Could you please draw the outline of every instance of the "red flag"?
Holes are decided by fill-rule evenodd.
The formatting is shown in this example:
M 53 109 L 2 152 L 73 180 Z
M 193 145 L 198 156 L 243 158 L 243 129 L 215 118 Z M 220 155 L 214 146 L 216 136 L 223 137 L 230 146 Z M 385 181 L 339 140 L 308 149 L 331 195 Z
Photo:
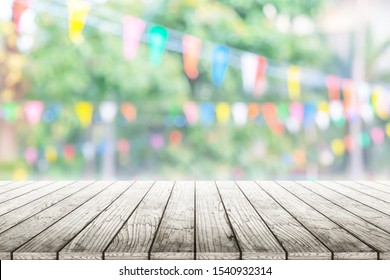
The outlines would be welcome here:
M 266 88 L 266 80 L 265 78 L 267 66 L 268 64 L 266 58 L 259 56 L 258 59 L 258 65 L 256 78 L 255 87 L 255 93 L 256 95 L 260 95 L 263 94 Z
M 186 75 L 191 79 L 196 79 L 198 76 L 198 66 L 199 58 L 202 46 L 202 43 L 200 39 L 196 37 L 189 35 L 184 35 L 182 40 L 183 48 L 184 72 L 185 70 Z
M 20 24 L 20 20 L 23 13 L 28 9 L 30 5 L 32 0 L 14 0 L 13 6 L 12 11 L 13 9 L 13 21 L 15 25 L 17 31 L 19 32 Z
M 340 82 L 338 77 L 334 76 L 328 76 L 326 79 L 326 83 L 328 90 L 329 101 L 330 100 L 339 100 L 340 98 Z

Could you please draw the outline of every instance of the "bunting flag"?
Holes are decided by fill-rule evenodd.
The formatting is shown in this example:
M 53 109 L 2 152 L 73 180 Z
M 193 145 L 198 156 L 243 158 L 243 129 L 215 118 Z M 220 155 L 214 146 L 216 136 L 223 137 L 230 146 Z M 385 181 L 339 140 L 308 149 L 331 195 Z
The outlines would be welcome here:
M 216 105 L 216 117 L 218 122 L 222 124 L 226 124 L 229 122 L 230 116 L 230 106 L 229 104 L 225 102 L 222 102 Z
M 82 154 L 85 160 L 88 161 L 93 161 L 95 159 L 96 149 L 95 145 L 93 143 L 89 142 L 86 142 L 82 145 L 81 150 Z
M 13 14 L 12 18 L 17 32 L 20 32 L 20 24 L 21 18 L 24 12 L 28 9 L 31 4 L 32 0 L 14 0 L 12 10 L 12 14 Z
M 88 2 L 81 0 L 68 0 L 68 5 L 67 3 L 68 8 L 69 28 L 69 37 L 71 41 L 75 44 L 79 44 L 83 42 L 84 38 L 82 34 L 88 14 L 90 9 L 90 5 Z
M 241 102 L 238 102 L 233 104 L 232 109 L 233 118 L 235 122 L 236 125 L 240 126 L 244 126 L 247 122 L 248 112 L 248 108 L 246 104 Z
M 280 103 L 278 104 L 277 105 L 277 117 L 280 122 L 284 122 L 288 119 L 289 115 L 289 107 L 287 103 Z
M 165 141 L 163 136 L 159 133 L 153 133 L 150 138 L 150 145 L 151 145 L 153 149 L 158 150 L 162 149 L 165 145 Z
M 370 124 L 374 121 L 374 114 L 373 109 L 371 105 L 367 103 L 362 103 L 359 109 L 360 116 L 365 123 Z
M 187 76 L 191 79 L 196 79 L 198 76 L 198 67 L 199 59 L 202 47 L 202 41 L 198 38 L 194 36 L 188 35 L 184 35 L 182 40 L 183 48 L 183 54 L 184 70 Z
M 315 119 L 315 121 L 317 125 L 320 130 L 324 131 L 328 129 L 330 124 L 329 109 L 329 104 L 326 102 L 320 102 L 317 107 L 317 113 Z
M 373 127 L 371 131 L 371 138 L 373 143 L 376 144 L 381 144 L 383 143 L 385 138 L 385 134 L 381 127 Z
M 255 89 L 254 93 L 256 96 L 260 96 L 264 94 L 266 90 L 267 87 L 266 72 L 268 64 L 266 58 L 261 56 L 258 56 L 257 59 L 258 60 L 257 67 L 257 71 L 255 85 Z
M 105 101 L 101 103 L 99 107 L 99 112 L 103 122 L 106 123 L 112 123 L 114 120 L 116 116 L 118 109 L 117 105 L 115 102 L 111 101 Z
M 359 139 L 359 143 L 361 147 L 366 148 L 371 144 L 371 138 L 369 134 L 365 132 L 362 132 L 360 135 Z
M 225 75 L 227 68 L 229 60 L 230 51 L 228 47 L 221 45 L 214 47 L 212 62 L 212 80 L 215 86 L 221 86 L 224 80 Z
M 338 77 L 334 76 L 328 76 L 326 79 L 326 84 L 328 91 L 328 97 L 330 101 L 337 100 L 341 99 L 340 98 L 340 80 Z
M 241 56 L 241 62 L 242 76 L 243 86 L 244 92 L 248 94 L 252 94 L 255 92 L 256 82 L 258 67 L 258 57 L 255 55 L 251 53 L 243 53 Z
M 19 105 L 13 102 L 8 102 L 2 107 L 2 111 L 3 117 L 6 121 L 11 123 L 15 122 L 18 118 L 19 117 L 20 109 Z
M 306 103 L 304 106 L 304 118 L 303 122 L 305 127 L 307 128 L 312 126 L 315 122 L 315 118 L 317 111 L 316 105 L 313 103 Z
M 378 117 L 383 120 L 389 118 L 389 102 L 385 93 L 381 87 L 377 86 L 378 87 L 375 87 L 372 93 L 372 104 L 375 112 Z
M 346 116 L 349 120 L 350 121 L 354 121 L 358 114 L 357 113 L 357 100 L 355 94 L 355 86 L 353 81 L 351 80 L 347 80 L 343 81 L 343 86 L 344 104 L 344 108 Z
M 207 125 L 211 125 L 215 123 L 215 115 L 214 108 L 213 104 L 209 103 L 202 103 L 200 106 L 200 119 L 203 124 Z
M 66 161 L 73 161 L 76 155 L 76 149 L 74 145 L 68 144 L 69 145 L 65 145 L 63 149 L 63 156 Z
M 390 139 L 390 122 L 386 124 L 386 129 L 385 127 L 386 133 L 386 134 Z
M 288 69 L 287 75 L 288 89 L 289 96 L 291 100 L 297 100 L 300 98 L 301 88 L 300 84 L 301 74 L 300 68 L 296 66 L 290 66 Z
M 333 152 L 336 156 L 342 156 L 345 152 L 345 147 L 343 141 L 339 139 L 334 139 L 331 143 L 331 148 Z
M 187 122 L 189 125 L 193 125 L 198 122 L 199 118 L 199 111 L 198 104 L 192 101 L 189 101 L 185 103 L 183 107 L 183 111 L 185 115 Z
M 75 109 L 76 115 L 77 115 L 81 125 L 84 127 L 88 127 L 91 123 L 92 122 L 93 110 L 93 105 L 89 102 L 80 102 L 75 105 Z
M 48 146 L 48 148 L 47 146 L 44 153 L 45 157 L 45 158 L 47 162 L 52 163 L 56 161 L 58 156 L 58 153 L 56 148 L 52 146 Z
M 275 104 L 273 103 L 268 102 L 263 104 L 262 109 L 262 110 L 266 124 L 270 127 L 273 133 L 277 134 L 281 134 L 284 132 L 284 128 L 282 124 L 278 120 L 277 112 L 277 108 Z
M 28 101 L 24 106 L 24 110 L 25 116 L 28 122 L 32 124 L 37 124 L 40 122 L 44 109 L 44 105 L 42 101 L 38 101 L 34 100 L 35 101 Z
M 345 122 L 344 115 L 344 108 L 341 102 L 342 101 L 336 100 L 332 101 L 331 101 L 329 105 L 329 111 L 330 117 L 333 122 L 336 126 L 343 126 Z
M 130 16 L 125 16 L 123 19 L 123 45 L 124 57 L 128 60 L 134 59 L 139 47 L 140 42 L 142 37 L 142 34 L 145 28 L 145 22 L 141 19 Z
M 251 120 L 255 120 L 255 119 L 261 112 L 261 105 L 257 103 L 249 103 L 248 108 L 248 116 Z
M 122 103 L 120 106 L 120 110 L 124 119 L 128 122 L 133 122 L 136 120 L 137 116 L 137 110 L 135 106 L 133 104 L 129 103 Z
M 118 140 L 116 146 L 117 150 L 120 155 L 128 155 L 130 151 L 130 142 L 126 139 L 123 138 Z
M 291 133 L 298 133 L 301 127 L 301 123 L 303 122 L 304 113 L 304 109 L 303 105 L 297 102 L 293 102 L 292 104 L 291 102 L 289 109 L 290 113 L 290 117 L 286 120 L 286 126 L 287 130 Z
M 150 28 L 148 36 L 149 43 L 150 57 L 150 61 L 151 65 L 155 66 L 159 66 L 161 64 L 163 55 L 168 37 L 168 30 L 164 27 L 156 25 Z
M 182 141 L 183 136 L 181 132 L 182 131 L 177 130 L 173 130 L 175 131 L 170 132 L 169 137 L 169 141 L 171 145 L 179 145 Z
M 38 160 L 38 153 L 37 149 L 33 147 L 30 147 L 26 149 L 24 153 L 24 157 L 27 164 L 32 165 L 34 165 Z

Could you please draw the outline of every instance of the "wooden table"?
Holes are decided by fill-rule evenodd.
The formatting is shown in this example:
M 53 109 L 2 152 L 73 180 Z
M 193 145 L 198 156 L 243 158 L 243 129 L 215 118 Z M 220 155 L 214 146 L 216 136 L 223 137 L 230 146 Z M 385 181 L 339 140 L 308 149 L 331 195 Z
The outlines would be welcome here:
M 66 181 L 26 181 L 22 182 L 0 182 L 0 259 L 390 259 L 390 182 L 313 181 L 296 182 L 250 181 L 156 181 L 80 181 L 76 182 Z

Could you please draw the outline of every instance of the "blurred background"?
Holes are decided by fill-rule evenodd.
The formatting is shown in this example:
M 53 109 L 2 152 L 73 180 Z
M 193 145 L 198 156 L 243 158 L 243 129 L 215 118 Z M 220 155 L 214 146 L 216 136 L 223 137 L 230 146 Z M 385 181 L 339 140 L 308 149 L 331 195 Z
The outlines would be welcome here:
M 314 0 L 165 0 L 0 0 L 0 179 L 109 179 L 113 178 L 168 179 L 390 179 L 390 56 L 389 1 L 343 0 L 336 1 Z

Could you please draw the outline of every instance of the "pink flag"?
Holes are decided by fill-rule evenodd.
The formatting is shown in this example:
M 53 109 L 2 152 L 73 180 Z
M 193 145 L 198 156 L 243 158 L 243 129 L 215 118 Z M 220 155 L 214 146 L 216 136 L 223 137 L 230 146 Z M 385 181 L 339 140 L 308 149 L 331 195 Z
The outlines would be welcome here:
M 139 44 L 141 40 L 142 34 L 145 28 L 145 22 L 141 19 L 129 16 L 125 16 L 123 20 L 123 31 L 124 55 L 127 60 L 130 60 L 134 58 L 137 52 Z
M 188 124 L 192 125 L 199 121 L 199 108 L 197 104 L 197 103 L 190 101 L 184 105 L 183 110 L 188 123 Z
M 184 35 L 182 40 L 183 46 L 183 50 L 184 68 L 185 72 L 190 79 L 196 79 L 198 76 L 198 65 L 200 53 L 201 53 L 202 43 L 200 39 L 196 37 L 188 35 Z
M 34 124 L 38 124 L 41 119 L 43 112 L 44 108 L 44 104 L 40 101 L 29 101 L 25 104 L 24 108 L 25 116 L 28 122 Z

